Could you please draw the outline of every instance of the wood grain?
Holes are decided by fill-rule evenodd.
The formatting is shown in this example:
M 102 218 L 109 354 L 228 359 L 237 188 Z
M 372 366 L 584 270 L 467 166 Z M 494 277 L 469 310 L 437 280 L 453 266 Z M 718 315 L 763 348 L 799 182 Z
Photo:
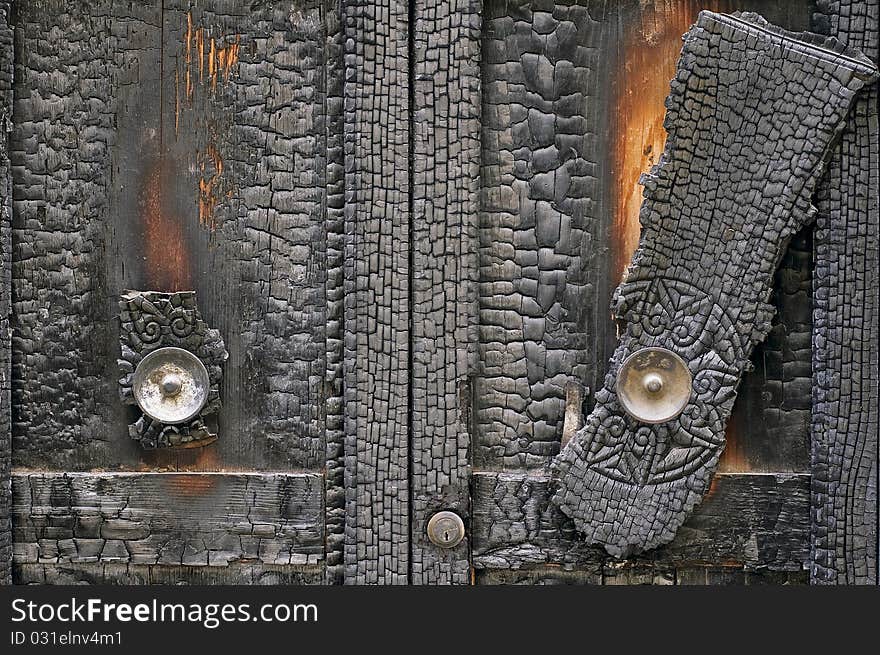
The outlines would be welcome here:
M 528 569 L 550 565 L 600 574 L 604 566 L 611 572 L 622 566 L 647 566 L 673 569 L 726 564 L 744 569 L 796 571 L 804 569 L 809 549 L 809 474 L 717 474 L 704 501 L 669 544 L 624 561 L 609 557 L 602 549 L 585 543 L 572 522 L 549 501 L 552 493 L 551 480 L 548 476 L 501 473 L 475 473 L 473 483 L 473 564 L 478 569 Z
M 323 559 L 323 479 L 311 474 L 44 473 L 14 473 L 13 482 L 14 565 L 59 565 L 112 562 L 135 565 L 198 566 L 224 567 L 234 563 L 307 566 L 318 565 Z

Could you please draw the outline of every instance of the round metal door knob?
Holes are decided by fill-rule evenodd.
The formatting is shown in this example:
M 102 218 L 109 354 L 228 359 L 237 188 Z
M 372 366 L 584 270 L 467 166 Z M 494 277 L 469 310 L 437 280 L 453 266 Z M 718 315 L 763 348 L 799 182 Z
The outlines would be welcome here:
M 623 362 L 617 376 L 616 390 L 619 401 L 628 415 L 642 423 L 655 424 L 667 422 L 678 416 L 684 409 L 690 400 L 692 392 L 692 376 L 685 363 L 676 353 L 661 347 L 646 347 L 632 354 Z
M 455 513 L 450 511 L 440 511 L 433 515 L 429 521 L 427 527 L 427 532 L 429 540 L 435 545 L 442 548 L 452 548 L 459 544 L 463 539 L 465 535 L 465 526 L 462 518 Z
M 199 358 L 187 350 L 173 347 L 163 347 L 150 353 L 141 360 L 135 371 L 133 381 L 133 391 L 136 402 L 143 413 L 153 419 L 165 424 L 177 424 L 184 423 L 196 417 L 207 402 L 210 386 L 210 379 L 206 368 Z

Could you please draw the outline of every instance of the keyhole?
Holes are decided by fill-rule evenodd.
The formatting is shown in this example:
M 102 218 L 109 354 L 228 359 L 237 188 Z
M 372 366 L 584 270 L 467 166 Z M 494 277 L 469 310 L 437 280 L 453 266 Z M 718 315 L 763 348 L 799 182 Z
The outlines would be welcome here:
M 460 516 L 450 511 L 440 511 L 433 515 L 428 523 L 427 530 L 427 536 L 433 544 L 442 548 L 452 548 L 459 544 L 464 537 L 464 523 Z

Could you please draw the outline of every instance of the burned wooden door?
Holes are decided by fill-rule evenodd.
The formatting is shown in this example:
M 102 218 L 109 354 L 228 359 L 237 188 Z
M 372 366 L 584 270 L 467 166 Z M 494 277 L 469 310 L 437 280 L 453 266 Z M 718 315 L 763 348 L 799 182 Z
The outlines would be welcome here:
M 815 3 L 811 0 L 594 0 L 580 2 L 291 0 L 249 3 L 221 0 L 168 0 L 140 3 L 21 0 L 0 5 L 2 115 L 9 129 L 1 152 L 5 333 L 1 445 L 12 498 L 0 495 L 0 573 L 18 583 L 634 583 L 877 582 L 877 369 L 854 364 L 876 360 L 876 261 L 877 83 L 855 99 L 850 120 L 819 189 L 819 231 L 805 219 L 795 234 L 773 233 L 767 287 L 776 316 L 753 330 L 760 337 L 742 383 L 701 499 L 664 544 L 616 556 L 586 541 L 577 507 L 558 501 L 561 455 L 599 406 L 620 327 L 609 307 L 640 238 L 641 175 L 658 162 L 665 146 L 664 107 L 686 32 L 702 11 L 754 11 L 781 28 L 835 35 L 877 60 L 877 2 Z M 135 370 L 160 346 L 191 350 L 205 366 L 209 397 L 196 423 L 154 426 L 133 400 Z M 827 116 L 841 118 L 871 65 L 829 45 L 838 93 Z M 835 274 L 838 256 L 860 272 L 852 278 Z M 759 26 L 774 45 L 801 41 Z M 822 149 L 826 135 L 788 138 Z M 748 239 L 733 233 L 730 252 Z

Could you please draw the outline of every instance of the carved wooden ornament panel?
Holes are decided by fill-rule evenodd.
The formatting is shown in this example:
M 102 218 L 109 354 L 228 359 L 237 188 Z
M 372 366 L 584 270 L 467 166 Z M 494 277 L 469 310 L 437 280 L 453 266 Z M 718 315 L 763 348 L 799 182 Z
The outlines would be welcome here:
M 643 179 L 645 200 L 640 211 L 642 230 L 640 246 L 615 297 L 614 312 L 626 326 L 591 415 L 553 463 L 558 485 L 554 500 L 591 543 L 602 544 L 614 556 L 624 556 L 669 542 L 708 489 L 725 444 L 724 429 L 752 350 L 768 333 L 774 308 L 768 303 L 775 270 L 790 238 L 815 216 L 811 196 L 830 150 L 858 91 L 877 76 L 870 59 L 844 48 L 836 40 L 785 32 L 751 13 L 732 16 L 703 12 L 687 35 L 666 107 L 667 146 L 659 162 Z M 646 347 L 667 348 L 685 360 L 693 379 L 691 398 L 681 415 L 665 424 L 646 424 L 626 415 L 614 390 L 618 371 L 626 357 Z

